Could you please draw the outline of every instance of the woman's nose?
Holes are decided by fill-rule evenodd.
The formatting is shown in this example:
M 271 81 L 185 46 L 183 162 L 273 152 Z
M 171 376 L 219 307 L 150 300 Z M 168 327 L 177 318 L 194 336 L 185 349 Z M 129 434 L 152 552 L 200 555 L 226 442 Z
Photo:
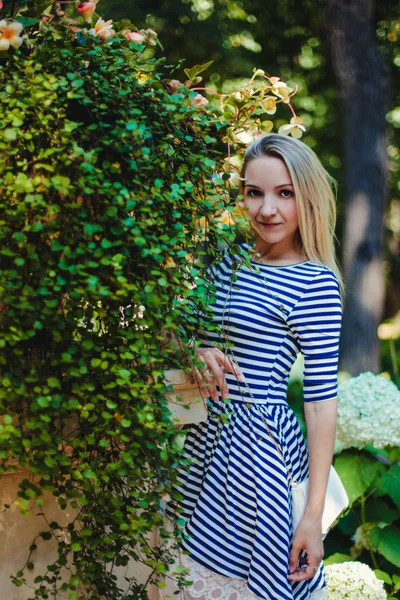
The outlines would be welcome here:
M 273 198 L 271 199 L 265 197 L 262 205 L 260 209 L 260 211 L 262 215 L 271 215 L 276 214 L 277 210 L 276 204 Z

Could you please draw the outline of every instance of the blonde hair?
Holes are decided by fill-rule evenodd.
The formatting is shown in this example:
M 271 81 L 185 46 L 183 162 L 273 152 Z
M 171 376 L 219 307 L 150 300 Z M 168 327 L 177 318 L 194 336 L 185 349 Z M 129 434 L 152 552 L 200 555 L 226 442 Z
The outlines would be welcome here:
M 265 156 L 272 156 L 280 158 L 286 165 L 290 174 L 294 188 L 298 214 L 299 232 L 297 239 L 301 252 L 305 254 L 309 260 L 328 266 L 335 274 L 338 279 L 343 300 L 345 292 L 345 286 L 336 255 L 335 247 L 336 203 L 336 181 L 324 168 L 314 151 L 303 142 L 280 134 L 267 134 L 249 146 L 245 153 L 241 176 L 240 192 L 243 193 L 243 184 L 246 168 L 250 161 Z

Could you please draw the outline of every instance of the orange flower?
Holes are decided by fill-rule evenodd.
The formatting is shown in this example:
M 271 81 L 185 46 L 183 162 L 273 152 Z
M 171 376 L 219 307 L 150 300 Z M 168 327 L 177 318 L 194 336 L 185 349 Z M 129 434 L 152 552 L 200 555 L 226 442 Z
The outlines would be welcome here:
M 176 267 L 176 264 L 172 257 L 167 257 L 166 262 L 165 260 L 165 265 L 167 268 L 171 268 Z
M 0 51 L 7 51 L 10 46 L 17 47 L 21 46 L 23 41 L 19 34 L 20 34 L 23 28 L 22 24 L 17 21 L 8 22 L 5 20 L 0 20 Z
M 115 32 L 116 33 L 112 27 L 112 20 L 105 21 L 101 18 L 99 18 L 94 27 L 89 31 L 92 35 L 100 37 L 100 39 L 105 40 L 109 39 L 115 36 Z
M 219 219 L 221 223 L 230 226 L 234 225 L 235 221 L 231 211 L 224 210 L 221 214 Z M 234 185 L 237 184 L 237 175 L 239 175 L 235 172 L 233 172 L 229 175 L 231 175 L 230 180 Z

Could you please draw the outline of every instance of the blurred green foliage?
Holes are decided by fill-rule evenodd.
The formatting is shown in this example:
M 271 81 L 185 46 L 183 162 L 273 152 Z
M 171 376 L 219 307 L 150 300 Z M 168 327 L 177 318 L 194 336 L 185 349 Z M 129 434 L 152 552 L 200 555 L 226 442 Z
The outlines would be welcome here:
M 139 0 L 131 4 L 118 0 L 101 0 L 102 5 L 107 6 L 113 19 L 128 15 L 138 23 L 153 27 L 159 34 L 167 59 L 176 62 L 182 60 L 186 66 L 214 60 L 204 84 L 220 91 L 228 91 L 242 83 L 254 67 L 263 69 L 267 74 L 278 75 L 292 87 L 298 86 L 299 90 L 293 101 L 294 108 L 308 130 L 303 139 L 318 153 L 324 165 L 339 182 L 339 191 L 337 237 L 342 240 L 344 205 L 343 179 L 345 166 L 342 145 L 343 127 L 337 88 L 327 45 L 326 29 L 330 25 L 325 20 L 326 0 L 282 0 L 267 3 L 259 0 L 177 0 L 170 2 L 163 0 Z M 384 319 L 392 317 L 400 305 L 400 182 L 398 173 L 400 169 L 400 145 L 398 132 L 400 127 L 400 0 L 383 0 L 376 3 L 375 19 L 378 44 L 392 72 L 392 87 L 391 110 L 388 114 L 389 202 L 385 233 L 385 267 L 387 291 Z M 376 89 L 379 95 L 379 81 L 375 81 Z M 339 245 L 338 252 L 340 257 L 343 248 Z

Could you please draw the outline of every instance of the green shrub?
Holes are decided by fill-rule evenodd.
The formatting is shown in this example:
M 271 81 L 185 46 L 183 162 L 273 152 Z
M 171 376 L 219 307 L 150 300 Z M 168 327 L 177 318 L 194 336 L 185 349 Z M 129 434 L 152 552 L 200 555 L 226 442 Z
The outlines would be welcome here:
M 151 550 L 145 537 L 161 520 L 159 499 L 169 488 L 180 449 L 174 442 L 176 430 L 169 417 L 162 378 L 164 366 L 179 367 L 182 357 L 160 338 L 161 329 L 179 330 L 180 337 L 207 325 L 191 314 L 202 304 L 206 290 L 202 282 L 204 252 L 218 256 L 218 244 L 231 234 L 213 219 L 226 206 L 225 196 L 216 193 L 213 177 L 217 158 L 214 119 L 191 104 L 196 94 L 185 88 L 171 95 L 164 82 L 172 77 L 170 67 L 146 54 L 146 47 L 128 41 L 121 35 L 106 41 L 72 29 L 67 18 L 48 8 L 49 21 L 37 20 L 29 4 L 22 17 L 30 38 L 18 51 L 2 52 L 0 71 L 1 104 L 0 143 L 1 192 L 0 205 L 0 348 L 0 411 L 4 415 L 0 433 L 0 473 L 16 469 L 16 461 L 35 476 L 22 482 L 17 503 L 23 511 L 42 509 L 44 491 L 53 493 L 62 509 L 75 508 L 79 516 L 71 521 L 58 544 L 59 556 L 48 572 L 37 577 L 34 597 L 49 597 L 47 590 L 59 587 L 77 597 L 78 584 L 83 584 L 86 598 L 146 598 L 146 592 L 131 578 L 127 596 L 118 586 L 112 567 L 126 565 L 129 558 L 145 560 L 157 572 L 165 571 L 170 555 L 162 545 Z M 71 558 L 72 578 L 63 585 L 56 579 Z M 44 521 L 43 539 L 49 539 L 62 526 Z M 26 581 L 22 571 L 14 578 L 17 586 Z M 199 224 L 201 219 L 208 223 L 206 235 Z M 114 24 L 116 31 L 128 25 Z

